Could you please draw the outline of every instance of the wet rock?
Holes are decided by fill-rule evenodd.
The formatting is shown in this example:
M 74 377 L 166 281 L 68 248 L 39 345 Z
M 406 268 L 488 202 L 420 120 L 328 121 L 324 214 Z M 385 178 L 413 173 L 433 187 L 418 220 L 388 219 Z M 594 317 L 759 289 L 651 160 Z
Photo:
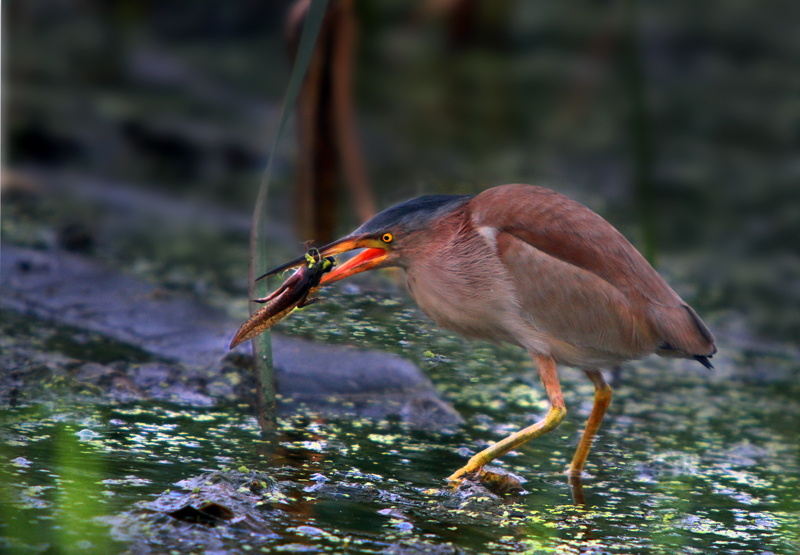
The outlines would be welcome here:
M 312 537 L 323 537 L 327 534 L 325 531 L 319 528 L 310 526 L 300 526 L 287 529 L 287 532 L 293 532 L 303 536 Z
M 418 491 L 395 483 L 386 483 L 383 491 L 370 482 L 339 480 L 345 476 L 312 475 L 313 484 L 308 485 L 307 481 L 279 480 L 267 473 L 241 468 L 237 471 L 215 471 L 188 478 L 176 483 L 175 488 L 159 495 L 153 500 L 136 503 L 129 511 L 101 519 L 110 525 L 113 538 L 128 544 L 126 553 L 145 555 L 169 552 L 174 549 L 184 552 L 229 552 L 233 547 L 269 551 L 299 552 L 304 550 L 341 552 L 341 548 L 353 535 L 343 522 L 344 529 L 330 530 L 309 519 L 309 515 L 333 506 L 382 515 L 390 527 L 401 533 L 437 527 L 452 529 L 459 526 L 522 526 L 527 516 L 525 510 L 489 492 L 479 484 L 465 481 L 465 485 L 457 490 L 450 489 Z M 409 555 L 467 553 L 449 543 L 435 543 L 416 538 L 401 541 L 396 537 L 387 538 L 383 527 L 379 533 L 358 533 L 361 544 L 371 552 Z
M 213 398 L 203 393 L 204 379 L 190 369 L 185 369 L 177 365 L 157 362 L 132 366 L 127 373 L 136 385 L 143 391 L 145 398 L 183 405 L 198 406 L 212 406 L 216 403 Z
M 525 491 L 521 484 L 526 480 L 518 476 L 499 467 L 491 466 L 487 466 L 482 468 L 479 474 L 476 478 L 479 484 L 491 492 L 498 495 L 509 494 L 519 494 Z
M 242 544 L 256 547 L 270 543 L 278 537 L 271 529 L 272 503 L 283 499 L 279 484 L 266 473 L 229 471 L 209 473 L 177 482 L 177 489 L 165 492 L 153 501 L 137 503 L 131 511 L 104 519 L 111 527 L 111 534 L 116 540 L 130 542 L 129 553 L 150 554 L 168 552 L 172 549 L 179 549 L 183 552 L 203 552 L 226 551 L 232 544 Z
M 277 386 L 285 408 L 291 411 L 295 405 L 304 405 L 312 409 L 330 413 L 380 419 L 394 414 L 417 430 L 440 430 L 457 426 L 462 423 L 460 416 L 437 396 L 430 381 L 412 364 L 400 358 L 377 352 L 344 347 L 332 347 L 303 340 L 282 338 L 274 342 L 273 353 Z
M 142 398 L 199 406 L 238 402 L 253 395 L 254 387 L 247 345 L 231 353 L 226 346 L 240 323 L 223 312 L 203 304 L 195 297 L 177 293 L 164 296 L 155 286 L 115 272 L 90 259 L 58 251 L 38 251 L 5 245 L 0 254 L 3 272 L 0 278 L 0 308 L 93 332 L 139 350 L 114 347 L 120 351 L 117 367 L 94 363 L 88 345 L 85 359 L 47 360 L 41 372 L 70 377 L 77 385 L 71 389 L 123 402 Z M 412 363 L 390 354 L 322 344 L 273 334 L 273 353 L 278 391 L 284 413 L 303 407 L 322 413 L 381 419 L 395 415 L 415 429 L 436 431 L 453 429 L 464 422 L 451 406 L 440 399 L 431 382 Z M 16 348 L 18 360 L 11 364 L 4 353 L 4 366 L 21 370 L 24 384 L 33 383 L 29 360 L 53 355 L 40 345 Z M 10 399 L 18 381 L 0 378 L 0 400 Z M 86 339 L 73 332 L 71 337 L 59 341 L 72 343 L 70 350 L 79 350 Z M 108 345 L 97 346 L 107 357 Z
M 260 507 L 281 493 L 278 484 L 269 474 L 256 471 L 216 471 L 179 481 L 175 485 L 180 489 L 168 492 L 152 502 L 140 504 L 142 508 L 168 514 L 176 518 L 181 519 L 172 514 L 188 507 L 198 508 L 208 504 L 214 504 L 222 507 L 219 511 L 224 521 L 244 517 L 258 519 L 247 511 Z
M 503 505 L 503 501 L 500 496 L 492 492 L 481 483 L 469 480 L 464 480 L 442 505 L 448 509 L 453 509 L 473 511 L 484 511 L 496 508 Z
M 154 355 L 179 360 L 190 366 L 210 367 L 226 354 L 224 345 L 234 325 L 228 316 L 189 298 L 179 297 L 167 299 L 158 298 L 153 285 L 114 272 L 87 258 L 58 251 L 36 251 L 4 245 L 1 256 L 4 269 L 0 283 L 3 293 L 1 307 L 95 332 L 141 348 Z
M 410 540 L 397 543 L 393 545 L 383 552 L 387 555 L 455 555 L 463 552 L 449 544 L 438 544 L 421 540 Z
M 100 386 L 111 382 L 113 378 L 118 372 L 114 369 L 107 366 L 91 362 L 87 362 L 77 367 L 73 372 L 74 377 L 79 380 Z
M 395 508 L 391 508 L 387 509 L 383 509 L 376 512 L 382 515 L 393 519 L 404 520 L 410 520 L 409 516 L 403 512 Z
M 161 387 L 166 387 L 175 381 L 174 370 L 165 364 L 155 363 L 149 363 L 132 368 L 130 372 L 132 377 L 138 386 L 150 390 Z
M 432 431 L 451 431 L 463 423 L 463 419 L 449 404 L 445 403 L 435 395 L 428 393 L 418 395 L 403 403 L 399 413 L 402 420 L 410 425 L 412 429 Z
M 108 391 L 108 395 L 111 400 L 122 403 L 146 399 L 146 395 L 135 383 L 130 377 L 123 375 L 116 375 L 111 383 L 111 387 Z

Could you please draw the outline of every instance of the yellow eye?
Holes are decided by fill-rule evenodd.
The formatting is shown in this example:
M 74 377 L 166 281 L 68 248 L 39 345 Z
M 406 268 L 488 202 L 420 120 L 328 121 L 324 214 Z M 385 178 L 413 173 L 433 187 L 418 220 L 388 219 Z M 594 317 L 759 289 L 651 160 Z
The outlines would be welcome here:
M 381 239 L 384 243 L 388 243 L 392 242 L 393 238 L 393 235 L 390 233 L 386 233 L 382 235 Z

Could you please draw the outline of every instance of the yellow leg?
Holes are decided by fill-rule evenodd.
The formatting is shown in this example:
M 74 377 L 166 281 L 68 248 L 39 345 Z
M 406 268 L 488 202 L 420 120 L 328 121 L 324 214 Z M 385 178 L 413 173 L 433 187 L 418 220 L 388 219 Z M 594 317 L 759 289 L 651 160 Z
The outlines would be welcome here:
M 611 387 L 607 384 L 599 370 L 583 370 L 595 386 L 595 396 L 593 408 L 568 472 L 570 476 L 580 476 L 591 447 L 594 438 L 599 428 L 605 413 L 611 401 L 612 393 Z
M 566 411 L 558 378 L 555 361 L 550 357 L 531 353 L 538 369 L 541 378 L 550 399 L 551 407 L 546 416 L 538 422 L 496 443 L 472 457 L 466 465 L 450 476 L 448 480 L 452 482 L 459 482 L 467 475 L 479 471 L 484 465 L 527 442 L 548 432 L 557 427 L 566 415 Z

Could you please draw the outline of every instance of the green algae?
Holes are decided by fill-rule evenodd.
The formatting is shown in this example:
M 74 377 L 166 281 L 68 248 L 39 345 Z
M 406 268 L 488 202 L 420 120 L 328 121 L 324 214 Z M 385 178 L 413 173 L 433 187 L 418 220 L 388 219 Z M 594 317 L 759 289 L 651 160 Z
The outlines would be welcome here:
M 524 478 L 525 495 L 496 498 L 482 494 L 454 494 L 442 480 L 481 447 L 538 418 L 547 408 L 546 399 L 525 353 L 518 349 L 470 342 L 437 329 L 406 302 L 353 292 L 328 294 L 328 301 L 293 315 L 280 324 L 284 333 L 388 349 L 422 366 L 446 398 L 461 412 L 467 423 L 453 433 L 415 432 L 399 421 L 323 417 L 306 409 L 279 421 L 279 434 L 275 442 L 262 442 L 257 424 L 246 408 L 199 409 L 143 402 L 113 406 L 54 404 L 0 410 L 0 476 L 4 551 L 33 554 L 44 545 L 87 552 L 147 551 L 145 527 L 122 527 L 118 520 L 137 503 L 175 489 L 175 482 L 212 470 L 244 468 L 269 474 L 285 488 L 265 498 L 272 535 L 255 542 L 219 540 L 226 551 L 243 553 L 255 550 L 370 553 L 410 546 L 430 552 L 443 544 L 470 553 L 796 553 L 800 540 L 800 451 L 795 424 L 800 417 L 800 390 L 794 381 L 799 363 L 790 356 L 752 354 L 747 357 L 724 356 L 713 374 L 683 363 L 650 359 L 627 366 L 587 466 L 586 507 L 574 506 L 563 474 L 591 406 L 592 388 L 578 371 L 561 371 L 569 416 L 559 429 L 500 459 L 499 466 Z M 754 369 L 777 360 L 769 380 L 756 379 Z M 85 493 L 82 506 L 75 503 L 77 489 Z

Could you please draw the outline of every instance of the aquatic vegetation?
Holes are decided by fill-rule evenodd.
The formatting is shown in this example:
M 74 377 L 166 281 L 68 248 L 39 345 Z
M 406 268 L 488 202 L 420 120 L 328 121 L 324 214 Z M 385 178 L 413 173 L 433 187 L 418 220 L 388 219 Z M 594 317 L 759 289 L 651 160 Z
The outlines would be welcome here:
M 107 406 L 67 402 L 0 410 L 0 520 L 3 551 L 22 554 L 50 544 L 87 552 L 162 552 L 170 537 L 156 532 L 175 518 L 143 510 L 160 500 L 202 496 L 203 483 L 191 481 L 210 472 L 225 471 L 258 481 L 256 508 L 267 530 L 254 537 L 241 523 L 223 519 L 212 529 L 201 523 L 181 522 L 196 547 L 243 553 L 257 550 L 370 553 L 404 548 L 430 551 L 445 544 L 466 553 L 747 553 L 755 551 L 794 555 L 800 545 L 800 454 L 795 423 L 800 419 L 800 391 L 792 379 L 799 361 L 756 353 L 731 360 L 710 375 L 651 359 L 626 367 L 606 424 L 587 466 L 586 508 L 573 506 L 563 472 L 592 398 L 578 372 L 562 371 L 569 415 L 559 433 L 528 445 L 500 460 L 500 467 L 524 478 L 524 494 L 498 497 L 481 489 L 454 492 L 442 482 L 448 470 L 470 455 L 475 446 L 501 437 L 511 428 L 527 424 L 548 407 L 524 354 L 514 349 L 466 341 L 436 329 L 407 304 L 378 294 L 333 294 L 335 302 L 322 302 L 278 324 L 284 333 L 390 349 L 421 365 L 467 423 L 452 432 L 412 432 L 401 421 L 322 417 L 307 408 L 280 420 L 277 441 L 262 442 L 256 420 L 240 407 L 201 408 L 142 402 Z M 736 378 L 769 361 L 787 378 L 757 382 Z

